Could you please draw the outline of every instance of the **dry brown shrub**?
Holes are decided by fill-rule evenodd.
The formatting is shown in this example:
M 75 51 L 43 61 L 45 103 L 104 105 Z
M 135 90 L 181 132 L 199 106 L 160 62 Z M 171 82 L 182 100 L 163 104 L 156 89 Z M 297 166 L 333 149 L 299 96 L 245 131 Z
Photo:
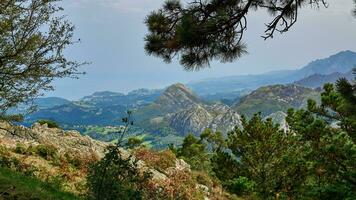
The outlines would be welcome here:
M 133 153 L 136 158 L 143 161 L 147 164 L 147 166 L 155 169 L 159 171 L 164 172 L 167 168 L 174 167 L 175 165 L 176 158 L 175 154 L 171 151 L 170 150 L 158 151 L 160 152 L 155 151 L 145 148 L 139 148 L 141 149 L 136 149 Z

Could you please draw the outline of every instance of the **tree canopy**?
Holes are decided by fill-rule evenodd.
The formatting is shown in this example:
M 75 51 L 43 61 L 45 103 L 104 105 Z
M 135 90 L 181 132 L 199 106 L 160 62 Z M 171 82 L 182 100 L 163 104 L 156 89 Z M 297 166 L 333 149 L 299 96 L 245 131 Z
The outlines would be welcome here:
M 306 7 L 327 7 L 327 0 L 220 0 L 193 0 L 185 6 L 178 0 L 169 0 L 164 3 L 162 8 L 153 12 L 147 16 L 146 21 L 149 32 L 145 38 L 146 44 L 145 49 L 147 53 L 162 58 L 165 62 L 170 62 L 174 57 L 178 56 L 182 65 L 187 70 L 198 70 L 203 67 L 207 67 L 212 60 L 218 60 L 222 62 L 231 62 L 247 53 L 246 45 L 243 41 L 243 37 L 247 27 L 248 17 L 248 13 L 255 10 L 264 10 L 272 16 L 271 20 L 266 22 L 266 29 L 262 36 L 265 39 L 272 38 L 276 32 L 283 33 L 288 31 L 297 21 L 300 10 Z
M 29 101 L 41 94 L 41 91 L 52 90 L 53 88 L 51 84 L 54 79 L 66 77 L 75 77 L 78 73 L 78 67 L 83 64 L 67 59 L 64 55 L 64 50 L 70 45 L 76 42 L 73 39 L 74 26 L 62 16 L 59 14 L 63 9 L 56 4 L 61 0 L 1 0 L 0 3 L 0 116 L 4 114 L 10 107 L 13 107 L 20 103 Z

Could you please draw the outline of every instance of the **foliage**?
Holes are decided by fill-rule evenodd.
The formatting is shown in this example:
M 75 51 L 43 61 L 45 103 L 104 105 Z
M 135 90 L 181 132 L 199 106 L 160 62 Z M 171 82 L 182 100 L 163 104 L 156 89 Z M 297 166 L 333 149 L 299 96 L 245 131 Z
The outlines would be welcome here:
M 189 164 L 190 164 L 192 169 L 197 170 L 204 170 L 209 171 L 210 166 L 209 165 L 209 156 L 207 150 L 207 146 L 202 141 L 197 138 L 192 134 L 188 134 L 184 139 L 181 147 L 175 150 L 176 152 L 177 157 L 184 159 Z
M 34 150 L 36 153 L 38 155 L 47 160 L 51 160 L 54 161 L 58 160 L 59 156 L 58 154 L 58 150 L 53 146 L 51 145 L 47 145 L 41 144 L 37 146 L 35 146 Z
M 225 186 L 227 189 L 229 191 L 235 194 L 240 195 L 247 194 L 252 192 L 256 186 L 256 184 L 248 179 L 248 178 L 239 176 L 241 177 L 235 178 L 226 182 Z
M 67 200 L 77 200 L 82 199 L 72 194 L 65 192 L 61 191 L 60 188 L 54 187 L 54 185 L 43 182 L 33 177 L 29 177 L 22 174 L 18 172 L 15 172 L 9 169 L 4 168 L 0 168 L 0 192 L 1 190 L 0 197 L 2 199 L 15 199 L 22 200 L 33 199 L 46 200 L 50 199 Z
M 337 121 L 341 128 L 346 131 L 353 140 L 356 141 L 356 86 L 354 83 L 353 85 L 348 81 L 343 78 L 338 80 L 336 84 L 336 88 L 331 84 L 326 84 L 324 87 L 324 91 L 321 95 L 321 105 L 317 106 L 316 102 L 311 100 L 308 103 L 308 109 L 312 112 L 317 114 L 322 117 L 326 118 L 329 121 Z
M 322 93 L 320 105 L 314 100 L 308 100 L 308 110 L 297 110 L 289 109 L 286 120 L 290 130 L 284 132 L 269 119 L 263 119 L 260 114 L 255 114 L 249 121 L 242 117 L 242 129 L 237 128 L 228 134 L 227 138 L 223 137 L 221 133 L 215 133 L 210 130 L 204 131 L 198 139 L 188 134 L 180 148 L 170 147 L 178 156 L 186 160 L 194 168 L 204 166 L 209 167 L 199 169 L 209 173 L 209 177 L 217 177 L 222 183 L 226 190 L 237 195 L 260 199 L 354 199 L 356 188 L 356 155 L 355 134 L 356 110 L 355 83 L 351 83 L 344 79 L 340 79 L 335 86 L 326 84 Z
M 139 160 L 141 160 L 145 162 L 147 166 L 148 166 L 157 170 L 163 172 L 170 167 L 174 167 L 175 165 L 176 156 L 170 150 L 156 151 L 151 150 L 146 148 L 140 148 L 133 151 L 133 155 Z
M 142 192 L 140 189 L 140 183 L 144 183 L 148 178 L 147 174 L 144 175 L 140 174 L 136 161 L 131 157 L 124 158 L 120 149 L 116 146 L 110 146 L 104 158 L 90 167 L 87 179 L 89 190 L 89 198 L 94 199 L 125 199 L 129 200 L 134 199 L 142 199 Z
M 19 143 L 17 143 L 14 151 L 15 153 L 24 155 L 25 154 L 27 153 L 27 149 L 23 144 Z
M 64 16 L 60 16 L 61 7 L 56 4 L 59 0 L 2 0 L 0 4 L 0 50 L 1 54 L 0 59 L 0 95 L 1 99 L 0 104 L 0 114 L 4 115 L 7 109 L 15 106 L 23 102 L 28 102 L 40 94 L 44 90 L 52 90 L 51 82 L 56 78 L 73 77 L 78 73 L 77 68 L 82 64 L 67 59 L 63 54 L 66 47 L 73 44 L 73 33 L 74 27 L 66 20 Z
M 192 176 L 186 171 L 179 170 L 173 171 L 169 175 L 169 179 L 163 180 L 157 184 L 151 181 L 147 185 L 145 191 L 145 199 L 154 200 L 177 200 L 175 199 L 184 200 L 199 200 L 204 198 L 203 192 L 197 188 L 196 182 Z
M 257 1 L 253 0 L 243 1 L 239 0 L 221 1 L 217 0 L 197 1 L 191 1 L 187 6 L 183 6 L 179 0 L 169 0 L 164 3 L 163 7 L 147 16 L 146 23 L 149 33 L 145 38 L 146 44 L 145 49 L 148 54 L 158 56 L 167 62 L 171 61 L 173 57 L 179 56 L 181 64 L 188 70 L 196 70 L 208 66 L 211 60 L 216 59 L 225 62 L 230 62 L 246 54 L 246 46 L 242 41 L 247 25 L 249 11 L 256 9 L 264 9 L 274 18 L 266 26 L 264 38 L 272 38 L 276 31 L 281 33 L 286 32 L 296 23 L 299 10 L 309 4 L 313 6 L 326 5 L 325 0 L 316 0 L 312 1 L 302 0 L 285 0 L 277 1 L 261 0 Z
M 131 137 L 127 139 L 126 146 L 130 149 L 132 149 L 140 147 L 142 145 L 143 141 L 141 138 L 135 137 Z
M 142 199 L 142 185 L 150 179 L 150 174 L 146 172 L 140 172 L 138 165 L 138 161 L 131 156 L 123 156 L 123 149 L 119 148 L 123 145 L 123 140 L 129 129 L 133 124 L 131 111 L 127 111 L 127 117 L 122 118 L 122 121 L 125 125 L 124 129 L 118 132 L 119 138 L 116 145 L 109 146 L 105 155 L 104 158 L 90 166 L 87 178 L 87 184 L 89 189 L 88 198 L 91 199 L 121 199 L 125 200 L 138 199 Z
M 39 120 L 36 122 L 42 125 L 47 124 L 48 128 L 60 128 L 59 124 L 53 120 Z

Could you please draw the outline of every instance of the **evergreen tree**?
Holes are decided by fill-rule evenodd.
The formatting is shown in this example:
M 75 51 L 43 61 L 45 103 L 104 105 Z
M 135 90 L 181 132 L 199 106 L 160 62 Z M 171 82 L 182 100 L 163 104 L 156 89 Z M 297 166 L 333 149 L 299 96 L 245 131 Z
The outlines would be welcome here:
M 237 129 L 230 134 L 227 141 L 228 145 L 228 150 L 231 151 L 231 159 L 235 159 L 238 167 L 235 178 L 241 177 L 245 177 L 254 182 L 256 185 L 255 191 L 261 199 L 273 199 L 277 195 L 284 195 L 290 197 L 294 197 L 298 188 L 301 186 L 305 177 L 305 170 L 306 166 L 303 163 L 303 158 L 300 154 L 303 152 L 293 136 L 284 134 L 284 132 L 279 129 L 278 125 L 274 125 L 271 119 L 265 121 L 261 118 L 260 114 L 256 114 L 250 121 L 243 120 L 243 130 Z
M 319 7 L 322 5 L 327 6 L 326 0 L 281 0 L 277 1 L 263 0 L 248 0 L 244 1 L 238 0 L 206 0 L 192 1 L 185 6 L 178 0 L 169 0 L 164 3 L 162 8 L 153 12 L 147 17 L 146 22 L 149 32 L 145 38 L 146 44 L 145 49 L 148 54 L 160 57 L 166 62 L 170 62 L 174 56 L 179 56 L 181 64 L 188 70 L 197 70 L 203 67 L 209 66 L 210 61 L 214 59 L 224 62 L 230 62 L 238 58 L 247 53 L 243 37 L 247 27 L 248 15 L 253 9 L 265 10 L 272 16 L 272 20 L 266 23 L 265 33 L 262 37 L 265 39 L 272 38 L 276 32 L 284 33 L 288 31 L 296 22 L 301 9 L 305 7 Z

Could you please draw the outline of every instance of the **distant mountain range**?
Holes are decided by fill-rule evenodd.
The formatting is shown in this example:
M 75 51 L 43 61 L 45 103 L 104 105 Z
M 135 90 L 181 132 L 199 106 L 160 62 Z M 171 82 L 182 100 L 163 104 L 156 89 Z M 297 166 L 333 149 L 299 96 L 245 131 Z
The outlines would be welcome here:
M 206 128 L 226 133 L 236 127 L 241 127 L 241 114 L 249 117 L 260 111 L 263 117 L 270 117 L 284 129 L 287 127 L 284 119 L 287 108 L 301 108 L 306 107 L 306 103 L 309 98 L 319 101 L 321 86 L 327 82 L 334 82 L 341 77 L 352 79 L 352 69 L 356 64 L 356 53 L 349 51 L 344 51 L 326 58 L 314 61 L 301 69 L 266 73 L 267 74 L 228 77 L 204 80 L 186 85 L 178 83 L 161 90 L 139 89 L 126 94 L 107 91 L 101 92 L 96 92 L 77 101 L 70 101 L 60 98 L 40 98 L 35 101 L 38 107 L 38 111 L 26 116 L 24 125 L 29 125 L 40 119 L 51 119 L 59 122 L 63 128 L 76 129 L 90 136 L 107 141 L 116 139 L 117 135 L 112 127 L 122 125 L 121 120 L 127 110 L 132 110 L 134 119 L 134 134 L 144 138 L 147 143 L 153 146 L 165 146 L 171 143 L 180 143 L 186 134 L 191 133 L 198 135 Z M 27 108 L 23 105 L 12 112 L 21 112 Z
M 352 73 L 350 70 L 348 73 L 344 73 L 336 72 L 329 74 L 325 75 L 319 74 L 314 74 L 312 75 L 295 82 L 293 83 L 295 84 L 307 87 L 314 88 L 322 87 L 325 83 L 335 83 L 338 79 L 343 78 L 347 78 L 345 79 L 352 80 L 353 78 Z
M 246 96 L 240 101 L 233 105 L 233 109 L 240 113 L 241 113 L 249 117 L 256 113 L 261 112 L 262 116 L 267 116 L 275 112 L 281 111 L 286 112 L 290 108 L 305 108 L 307 105 L 307 99 L 313 99 L 319 102 L 320 91 L 305 87 L 292 84 L 286 85 L 274 85 L 261 87 L 254 91 L 250 94 Z
M 356 53 L 351 51 L 343 51 L 338 53 L 327 58 L 321 59 L 316 60 L 311 62 L 305 66 L 297 70 L 288 70 L 276 71 L 263 74 L 255 75 L 231 76 L 227 77 L 206 79 L 201 81 L 197 81 L 192 83 L 189 83 L 188 86 L 199 95 L 202 96 L 210 95 L 218 93 L 235 93 L 239 91 L 248 90 L 254 90 L 262 86 L 270 85 L 275 84 L 286 84 L 295 82 L 315 74 L 324 75 L 328 75 L 337 72 L 343 74 L 350 74 L 351 69 L 356 66 Z

